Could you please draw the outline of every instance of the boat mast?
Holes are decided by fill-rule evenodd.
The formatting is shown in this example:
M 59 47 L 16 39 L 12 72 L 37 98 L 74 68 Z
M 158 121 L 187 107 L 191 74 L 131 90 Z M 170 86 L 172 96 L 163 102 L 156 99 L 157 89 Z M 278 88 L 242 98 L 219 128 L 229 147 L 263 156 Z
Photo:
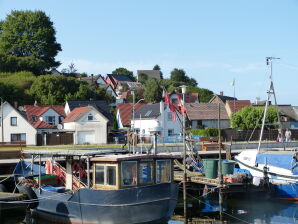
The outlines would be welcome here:
M 270 75 L 269 77 L 270 81 L 270 85 L 269 89 L 267 93 L 267 98 L 265 106 L 263 118 L 262 123 L 260 136 L 258 146 L 258 153 L 260 152 L 261 142 L 262 140 L 265 123 L 266 116 L 268 108 L 269 101 L 271 94 L 273 94 L 275 102 L 276 107 L 277 106 L 277 102 L 275 93 L 274 88 L 272 76 L 272 60 L 275 59 L 281 59 L 279 58 L 271 57 L 267 57 L 266 60 L 266 64 L 269 65 L 270 65 Z M 278 122 L 280 126 L 282 129 L 280 120 L 279 116 L 278 109 L 277 107 L 277 112 Z

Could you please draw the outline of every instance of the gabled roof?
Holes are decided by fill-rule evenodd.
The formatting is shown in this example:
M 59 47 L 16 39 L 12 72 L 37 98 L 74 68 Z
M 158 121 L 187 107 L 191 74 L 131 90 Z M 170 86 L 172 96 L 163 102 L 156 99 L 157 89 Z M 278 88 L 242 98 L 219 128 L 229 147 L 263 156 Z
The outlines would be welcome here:
M 82 81 L 84 81 L 88 83 L 89 84 L 94 84 L 98 78 L 99 79 L 101 76 L 104 81 L 104 78 L 99 74 L 100 75 L 90 76 L 78 78 Z
M 120 82 L 124 82 L 122 81 L 128 82 L 132 82 L 132 81 L 128 75 L 112 74 L 107 74 L 107 75 L 112 81 L 112 78 Z
M 138 75 L 143 74 L 147 75 L 147 76 L 152 78 L 161 79 L 161 72 L 158 70 L 137 70 L 137 73 Z
M 70 111 L 71 111 L 78 107 L 82 107 L 91 106 L 98 110 L 101 113 L 110 121 L 108 122 L 112 122 L 112 118 L 111 114 L 109 110 L 109 107 L 107 102 L 103 100 L 69 100 L 67 101 Z
M 68 115 L 63 121 L 63 123 L 72 122 L 76 121 L 78 119 L 82 116 L 88 111 L 92 109 L 92 108 L 96 110 L 94 107 L 90 106 L 87 106 L 83 107 L 78 107 L 73 109 L 69 115 L 68 113 Z
M 46 112 L 51 109 L 52 109 L 57 112 L 60 116 L 66 117 L 65 111 L 64 110 L 64 106 L 60 105 L 49 105 L 45 106 L 31 105 L 24 105 L 24 111 L 27 117 L 27 119 L 31 124 L 32 122 L 32 117 L 39 117 L 43 115 Z
M 293 106 L 289 105 L 278 105 L 278 110 L 280 114 L 280 115 L 289 117 L 291 120 L 298 121 L 298 116 L 296 112 L 295 113 L 295 108 Z
M 250 101 L 251 100 L 226 100 L 226 103 L 230 109 L 232 113 L 234 113 L 240 110 L 245 107 L 250 106 L 252 105 Z
M 215 98 L 219 98 L 223 103 L 226 103 L 227 100 L 237 100 L 237 98 L 228 96 L 220 95 L 215 94 L 211 99 L 209 102 L 210 104 Z
M 160 104 L 158 103 L 154 104 L 150 104 L 144 105 L 139 109 L 135 111 L 135 118 L 138 119 L 141 117 L 141 119 L 146 118 L 157 118 L 160 114 Z
M 218 118 L 218 104 L 212 103 L 192 103 L 190 104 L 186 104 L 186 112 L 189 119 L 190 120 L 217 120 Z M 228 120 L 229 118 L 226 110 L 224 105 L 220 104 L 220 119 L 223 120 Z
M 32 124 L 34 128 L 39 129 L 56 129 L 56 126 L 50 124 L 46 122 L 39 120 L 36 122 L 35 122 Z
M 129 103 L 124 103 L 122 104 L 118 104 L 116 105 L 118 110 L 119 110 L 121 121 L 124 127 L 125 125 L 126 127 L 131 125 L 131 121 L 133 106 L 133 104 Z M 146 104 L 140 103 L 136 105 L 135 106 L 135 111 L 136 111 L 140 108 Z

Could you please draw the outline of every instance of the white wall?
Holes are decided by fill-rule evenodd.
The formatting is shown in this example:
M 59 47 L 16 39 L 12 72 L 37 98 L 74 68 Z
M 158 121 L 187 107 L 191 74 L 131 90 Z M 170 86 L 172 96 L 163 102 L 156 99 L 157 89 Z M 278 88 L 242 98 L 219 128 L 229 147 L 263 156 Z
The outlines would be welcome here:
M 4 124 L 3 128 L 4 138 L 4 142 L 11 142 L 11 134 L 26 134 L 26 144 L 29 145 L 36 145 L 36 135 L 37 131 L 16 109 L 9 104 L 9 103 L 5 102 L 4 104 L 3 115 L 4 119 L 3 122 Z M 11 117 L 17 117 L 17 126 L 11 126 Z M 2 125 L 0 128 L 0 141 L 2 141 Z M 1 115 L 2 114 L 0 110 L 0 117 Z
M 54 110 L 52 109 L 47 110 L 42 116 L 41 116 L 44 122 L 47 122 L 47 117 L 50 116 L 54 116 L 55 118 L 55 123 L 53 125 L 57 126 L 59 123 L 59 119 L 60 115 Z
M 168 120 L 168 116 L 167 113 L 170 112 L 168 105 L 164 111 L 164 123 L 162 115 L 155 119 L 145 119 L 135 118 L 135 128 L 137 128 L 141 130 L 145 129 L 145 134 L 147 135 L 151 134 L 149 133 L 149 129 L 150 129 L 158 127 L 162 128 L 162 132 L 161 135 L 167 137 L 168 137 L 168 130 L 171 129 L 175 132 L 172 134 L 180 134 L 182 131 L 181 124 L 178 118 L 178 116 L 176 122 L 171 121 L 173 120 Z M 178 112 L 178 115 L 181 121 L 182 121 L 182 117 Z M 142 134 L 143 132 L 141 131 L 140 133 Z
M 100 113 L 94 110 L 89 110 L 89 112 L 85 113 L 80 119 L 75 122 L 70 122 L 64 123 L 64 129 L 67 130 L 71 130 L 75 131 L 74 138 L 74 144 L 78 144 L 78 132 L 83 131 L 91 131 L 95 133 L 95 143 L 98 144 L 106 144 L 107 142 L 107 126 L 108 120 Z M 88 114 L 90 113 L 93 115 L 94 119 L 93 121 L 88 121 Z

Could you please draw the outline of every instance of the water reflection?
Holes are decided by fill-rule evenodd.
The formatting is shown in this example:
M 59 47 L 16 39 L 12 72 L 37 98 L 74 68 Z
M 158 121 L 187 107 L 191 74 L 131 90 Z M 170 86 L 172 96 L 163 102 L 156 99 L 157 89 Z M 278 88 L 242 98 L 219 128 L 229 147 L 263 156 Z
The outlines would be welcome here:
M 224 218 L 225 223 L 257 223 L 255 224 L 264 223 L 298 223 L 298 204 L 266 199 L 267 198 L 257 195 L 234 195 L 233 199 L 226 200 L 224 204 Z M 192 208 L 190 208 L 189 213 L 192 217 L 193 223 L 215 223 L 219 219 L 217 197 L 206 198 L 200 202 L 198 201 L 192 201 Z M 37 219 L 29 213 L 25 214 L 21 212 L 10 214 L 2 212 L 0 216 L 0 223 L 8 223 L 37 224 L 52 224 L 58 222 L 54 222 L 50 215 L 47 215 L 47 220 Z M 177 220 L 172 220 L 167 224 L 183 224 L 183 219 L 181 218 Z M 177 215 L 183 215 L 183 208 L 178 206 L 174 213 Z

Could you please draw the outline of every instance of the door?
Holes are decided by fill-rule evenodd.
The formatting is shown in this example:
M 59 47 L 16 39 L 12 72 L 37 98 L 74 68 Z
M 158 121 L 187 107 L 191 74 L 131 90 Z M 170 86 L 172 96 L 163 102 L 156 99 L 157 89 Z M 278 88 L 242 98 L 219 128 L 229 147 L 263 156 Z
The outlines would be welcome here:
M 82 131 L 78 132 L 78 144 L 95 144 L 95 135 L 94 131 Z

